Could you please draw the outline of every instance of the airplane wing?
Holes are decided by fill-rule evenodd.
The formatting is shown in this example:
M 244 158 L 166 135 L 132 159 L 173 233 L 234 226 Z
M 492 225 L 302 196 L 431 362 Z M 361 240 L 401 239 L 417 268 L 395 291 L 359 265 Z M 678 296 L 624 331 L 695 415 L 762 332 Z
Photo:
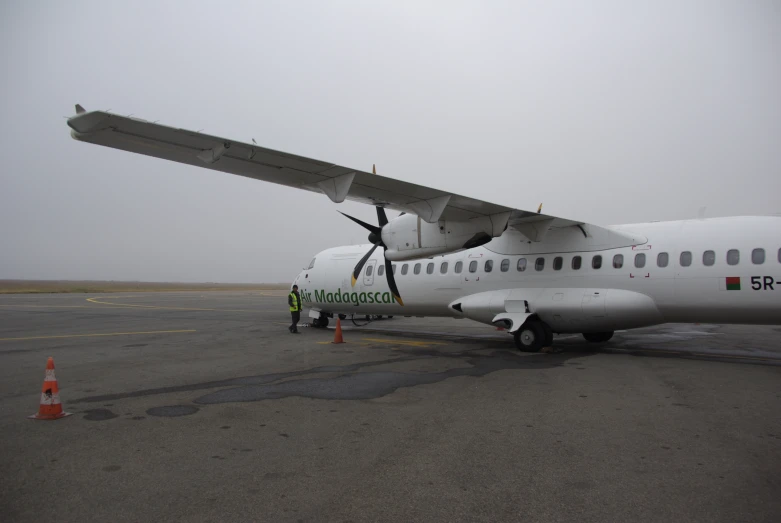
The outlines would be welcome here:
M 339 203 L 346 199 L 414 214 L 431 223 L 441 220 L 466 221 L 477 217 L 510 214 L 509 224 L 534 241 L 540 241 L 548 229 L 573 226 L 583 223 L 557 217 L 512 208 L 367 172 L 228 139 L 101 111 L 86 112 L 81 106 L 77 106 L 77 115 L 67 120 L 73 139 L 123 150 L 325 194 L 333 201 Z

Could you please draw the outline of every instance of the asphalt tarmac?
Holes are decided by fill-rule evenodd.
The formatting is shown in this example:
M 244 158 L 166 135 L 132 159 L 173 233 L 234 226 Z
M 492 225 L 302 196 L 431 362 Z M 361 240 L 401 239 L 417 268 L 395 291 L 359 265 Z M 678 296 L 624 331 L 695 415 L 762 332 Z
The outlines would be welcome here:
M 781 521 L 781 327 L 670 325 L 625 332 L 598 348 L 573 335 L 557 336 L 552 354 L 520 354 L 507 334 L 465 320 L 394 317 L 359 327 L 345 321 L 345 345 L 332 345 L 333 331 L 301 327 L 302 335 L 289 335 L 285 292 L 239 292 L 0 296 L 0 521 L 596 521 Z M 55 421 L 28 421 L 37 410 L 47 357 L 54 356 L 61 397 L 70 417 Z

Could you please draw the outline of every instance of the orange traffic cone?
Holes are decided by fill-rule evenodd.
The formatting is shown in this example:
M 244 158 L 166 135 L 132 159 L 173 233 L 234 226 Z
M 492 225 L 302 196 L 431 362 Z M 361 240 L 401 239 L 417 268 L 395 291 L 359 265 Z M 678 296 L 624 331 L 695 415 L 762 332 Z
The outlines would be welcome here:
M 337 318 L 337 320 L 334 339 L 333 344 L 337 344 L 346 343 L 343 339 L 340 318 Z
M 37 414 L 27 417 L 31 419 L 46 420 L 54 420 L 71 415 L 71 413 L 67 413 L 63 411 L 59 395 L 58 386 L 55 374 L 53 358 L 49 357 L 47 363 L 40 401 L 39 411 Z

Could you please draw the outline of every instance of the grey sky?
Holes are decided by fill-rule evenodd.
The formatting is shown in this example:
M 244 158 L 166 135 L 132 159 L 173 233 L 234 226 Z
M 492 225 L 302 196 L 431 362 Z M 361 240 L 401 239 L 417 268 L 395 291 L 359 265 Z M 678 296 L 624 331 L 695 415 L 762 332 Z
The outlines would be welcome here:
M 6 2 L 0 6 L 2 97 L 0 196 L 0 278 L 255 282 L 290 281 L 315 252 L 332 245 L 365 242 L 366 232 L 339 215 L 337 209 L 374 222 L 373 208 L 348 202 L 337 206 L 324 196 L 77 142 L 70 138 L 63 116 L 72 115 L 75 103 L 236 139 L 365 170 L 375 163 L 382 174 L 527 210 L 544 201 L 545 212 L 600 224 L 691 218 L 705 205 L 707 216 L 781 213 L 781 4 L 777 2 L 650 1 L 646 2 L 234 2 L 133 2 Z

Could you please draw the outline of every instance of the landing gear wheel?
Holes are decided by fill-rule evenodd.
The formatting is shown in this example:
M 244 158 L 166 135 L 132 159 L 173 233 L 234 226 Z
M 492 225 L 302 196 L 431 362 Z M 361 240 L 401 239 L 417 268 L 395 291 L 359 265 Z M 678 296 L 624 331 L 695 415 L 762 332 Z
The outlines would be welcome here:
M 546 333 L 542 323 L 538 321 L 532 320 L 525 323 L 519 330 L 514 333 L 514 338 L 516 346 L 521 352 L 539 352 L 545 345 L 546 337 Z
M 328 325 L 329 321 L 327 317 L 326 316 L 322 316 L 318 318 L 315 318 L 312 322 L 312 326 L 316 328 L 326 328 Z
M 553 333 L 551 329 L 546 323 L 542 322 L 541 324 L 543 328 L 545 334 L 544 341 L 544 347 L 551 347 L 553 343 Z
M 601 343 L 609 341 L 612 337 L 614 333 L 612 330 L 608 332 L 594 333 L 583 333 L 583 337 L 589 342 L 594 343 Z

